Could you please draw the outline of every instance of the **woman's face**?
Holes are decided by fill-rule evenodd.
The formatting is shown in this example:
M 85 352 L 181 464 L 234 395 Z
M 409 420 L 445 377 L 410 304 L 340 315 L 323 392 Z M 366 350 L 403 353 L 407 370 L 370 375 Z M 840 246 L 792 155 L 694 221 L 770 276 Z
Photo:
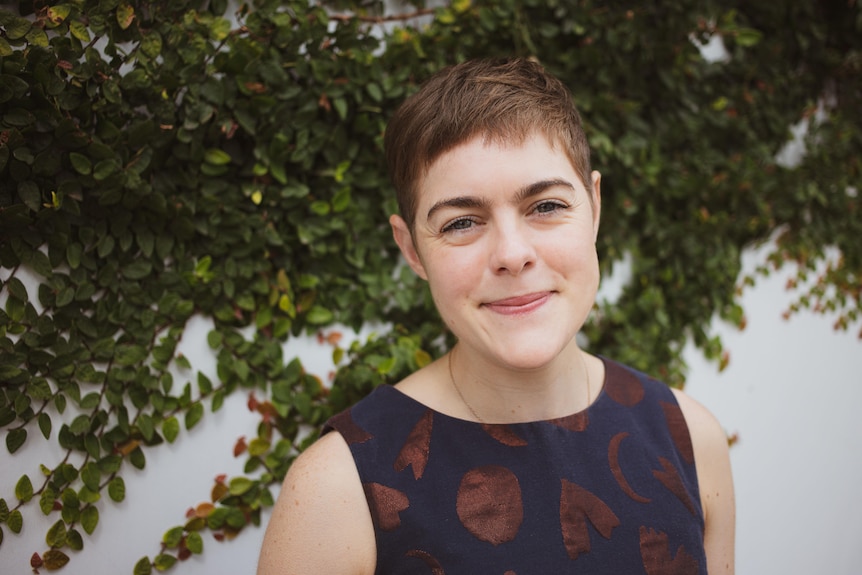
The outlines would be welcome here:
M 394 236 L 409 264 L 419 276 L 427 280 L 439 313 L 463 347 L 492 364 L 519 370 L 537 369 L 550 364 L 574 339 L 592 308 L 599 281 L 598 262 L 595 247 L 600 211 L 599 173 L 593 172 L 593 201 L 564 152 L 553 147 L 542 135 L 535 135 L 520 145 L 487 143 L 481 138 L 472 139 L 441 156 L 431 167 L 419 186 L 413 237 L 399 215 L 391 218 Z

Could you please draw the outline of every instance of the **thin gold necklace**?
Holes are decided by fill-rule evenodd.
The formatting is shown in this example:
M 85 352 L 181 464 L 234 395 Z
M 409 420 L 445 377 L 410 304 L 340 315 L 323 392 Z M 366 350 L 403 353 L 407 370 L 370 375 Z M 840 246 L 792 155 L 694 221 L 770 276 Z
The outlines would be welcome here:
M 452 363 L 453 348 L 449 353 L 447 359 L 448 369 L 451 381 L 454 388 L 463 404 L 465 405 L 473 417 L 480 423 L 487 424 L 487 422 L 482 418 L 465 398 L 455 379 L 453 374 Z M 581 354 L 581 362 L 587 389 L 587 400 L 585 409 L 589 407 L 591 396 L 591 391 L 589 374 L 582 351 Z

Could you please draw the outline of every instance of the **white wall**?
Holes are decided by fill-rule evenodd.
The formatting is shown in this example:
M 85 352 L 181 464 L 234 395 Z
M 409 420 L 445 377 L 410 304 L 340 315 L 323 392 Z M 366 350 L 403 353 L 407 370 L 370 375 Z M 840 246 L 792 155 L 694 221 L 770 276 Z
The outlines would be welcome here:
M 685 351 L 692 370 L 685 390 L 710 408 L 730 433 L 739 433 L 739 441 L 731 450 L 737 497 L 737 572 L 741 575 L 857 575 L 862 572 L 862 499 L 862 419 L 858 414 L 862 401 L 862 342 L 858 338 L 859 325 L 850 333 L 835 333 L 832 328 L 833 319 L 802 313 L 785 322 L 780 316 L 793 299 L 784 289 L 789 274 L 781 274 L 764 280 L 742 297 L 749 325 L 743 333 L 726 326 L 717 326 L 731 355 L 731 365 L 721 374 L 692 349 Z M 764 256 L 749 253 L 744 260 L 749 272 Z
M 749 324 L 744 332 L 717 324 L 731 353 L 731 364 L 721 375 L 692 348 L 685 352 L 691 367 L 687 391 L 711 409 L 730 433 L 739 433 L 740 441 L 732 449 L 738 508 L 737 573 L 741 575 L 856 575 L 862 564 L 862 498 L 857 491 L 862 483 L 862 419 L 854 413 L 862 403 L 862 343 L 854 335 L 833 333 L 830 319 L 804 314 L 785 322 L 780 316 L 790 298 L 784 291 L 786 275 L 762 280 L 742 297 Z M 122 504 L 103 504 L 98 529 L 62 572 L 68 575 L 131 573 L 134 563 L 144 555 L 154 556 L 164 530 L 184 522 L 184 510 L 206 500 L 216 475 L 241 473 L 242 459 L 232 458 L 232 447 L 238 436 L 253 436 L 257 420 L 245 407 L 247 396 L 240 392 L 229 398 L 221 412 L 208 414 L 191 433 L 182 432 L 176 443 L 148 450 L 146 470 L 126 472 L 127 498 Z M 206 534 L 204 554 L 174 568 L 171 572 L 188 575 L 253 574 L 264 529 L 247 529 L 234 541 L 219 543 Z M 7 532 L 0 551 L 0 575 L 28 574 L 31 553 L 45 550 L 44 535 L 50 523 L 30 504 L 21 536 Z M 40 461 L 53 468 L 58 458 L 58 448 L 34 431 L 21 455 L 10 457 L 3 447 L 0 456 L 0 496 L 13 499 L 14 484 L 22 472 L 37 478 Z M 288 357 L 300 354 L 307 369 L 323 377 L 331 370 L 330 349 L 310 341 L 290 343 Z M 198 322 L 183 340 L 183 350 L 197 366 L 206 355 L 206 322 Z M 747 254 L 746 265 L 750 271 L 764 254 Z

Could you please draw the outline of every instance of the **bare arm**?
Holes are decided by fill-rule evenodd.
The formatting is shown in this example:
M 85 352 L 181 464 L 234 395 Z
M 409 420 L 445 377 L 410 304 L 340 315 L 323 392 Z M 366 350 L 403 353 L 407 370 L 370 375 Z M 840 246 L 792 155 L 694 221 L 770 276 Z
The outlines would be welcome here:
M 699 403 L 678 390 L 673 390 L 676 396 L 689 428 L 693 445 L 700 492 L 705 519 L 705 546 L 709 575 L 733 575 L 735 571 L 735 500 L 727 439 L 726 434 L 712 414 Z
M 358 473 L 346 442 L 338 433 L 330 433 L 315 443 L 293 463 L 284 481 L 265 534 L 258 565 L 258 575 L 330 575 L 335 574 L 363 575 L 375 572 L 376 550 L 373 526 Z

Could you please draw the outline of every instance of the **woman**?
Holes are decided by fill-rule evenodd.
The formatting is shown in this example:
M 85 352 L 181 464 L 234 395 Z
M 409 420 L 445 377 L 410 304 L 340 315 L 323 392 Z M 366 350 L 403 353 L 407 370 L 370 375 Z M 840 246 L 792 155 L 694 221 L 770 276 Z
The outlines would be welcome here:
M 518 60 L 471 61 L 439 72 L 401 106 L 388 126 L 385 145 L 401 213 L 390 218 L 394 238 L 411 268 L 428 283 L 441 317 L 459 341 L 447 355 L 393 386 L 384 386 L 328 423 L 323 437 L 295 461 L 286 478 L 265 536 L 258 573 L 370 573 L 497 574 L 569 573 L 728 574 L 734 571 L 734 498 L 726 438 L 720 426 L 705 409 L 687 396 L 627 367 L 580 350 L 576 337 L 593 306 L 600 277 L 595 246 L 601 206 L 600 174 L 590 169 L 589 148 L 567 88 L 532 61 Z

